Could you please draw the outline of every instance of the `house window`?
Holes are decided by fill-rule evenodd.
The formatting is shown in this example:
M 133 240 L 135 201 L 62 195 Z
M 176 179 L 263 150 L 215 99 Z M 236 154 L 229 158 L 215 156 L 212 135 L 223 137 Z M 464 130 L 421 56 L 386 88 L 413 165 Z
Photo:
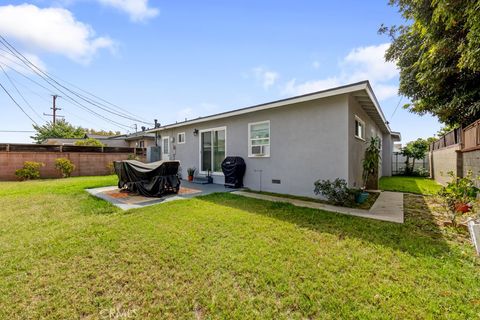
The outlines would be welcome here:
M 357 116 L 355 116 L 355 137 L 359 138 L 360 139 L 365 140 L 365 122 L 362 120 Z
M 185 142 L 185 132 L 181 132 L 183 133 L 178 133 L 177 140 L 179 145 L 180 144 L 184 144 Z
M 248 123 L 248 153 L 249 157 L 270 157 L 270 121 L 262 121 L 264 122 Z
M 226 127 L 221 127 L 223 128 L 219 128 L 204 130 L 200 131 L 200 164 L 201 172 L 205 173 L 209 171 L 217 173 L 222 173 L 221 164 L 225 158 L 226 154 Z
M 139 141 L 139 148 L 144 148 L 145 147 L 145 143 L 142 139 L 142 141 Z

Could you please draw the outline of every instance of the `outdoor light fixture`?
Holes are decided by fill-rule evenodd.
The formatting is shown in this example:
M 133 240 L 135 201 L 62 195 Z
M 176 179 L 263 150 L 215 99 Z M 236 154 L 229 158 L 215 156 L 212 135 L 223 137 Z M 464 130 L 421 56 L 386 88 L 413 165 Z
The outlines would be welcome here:
M 193 134 L 195 136 L 197 136 L 199 132 L 199 130 L 198 129 L 194 129 Z

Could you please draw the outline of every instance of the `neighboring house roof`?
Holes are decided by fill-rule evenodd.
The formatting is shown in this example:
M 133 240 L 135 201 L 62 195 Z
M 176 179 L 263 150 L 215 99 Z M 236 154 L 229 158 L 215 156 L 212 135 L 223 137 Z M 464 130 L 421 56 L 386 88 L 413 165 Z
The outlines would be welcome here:
M 375 96 L 368 80 L 355 83 L 307 94 L 257 105 L 220 113 L 195 119 L 175 123 L 148 130 L 147 132 L 153 132 L 176 127 L 208 121 L 225 118 L 258 111 L 294 104 L 343 94 L 352 93 L 357 101 L 365 111 L 375 122 L 384 133 L 392 133 L 392 132 Z
M 144 131 L 140 131 L 135 133 L 129 134 L 124 137 L 124 139 L 129 141 L 133 140 L 146 139 L 151 139 L 151 140 L 155 139 L 155 134 L 153 133 L 148 132 Z
M 391 134 L 394 142 L 395 141 L 401 141 L 401 136 L 400 132 L 396 132 L 392 131 Z

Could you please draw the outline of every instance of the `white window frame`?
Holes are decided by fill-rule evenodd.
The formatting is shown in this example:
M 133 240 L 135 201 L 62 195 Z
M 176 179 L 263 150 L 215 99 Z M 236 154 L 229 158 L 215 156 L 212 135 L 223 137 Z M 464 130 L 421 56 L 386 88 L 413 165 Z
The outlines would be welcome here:
M 201 170 L 202 166 L 202 137 L 202 133 L 205 132 L 209 132 L 225 130 L 225 156 L 226 158 L 228 154 L 227 151 L 227 128 L 228 127 L 224 126 L 222 127 L 218 127 L 206 129 L 199 130 L 199 136 L 198 134 L 199 140 L 198 138 L 199 144 L 199 164 L 198 169 L 199 167 L 199 173 L 203 174 L 207 174 L 207 171 L 203 171 Z M 223 172 L 217 172 L 211 171 L 211 175 L 215 175 L 224 176 Z M 212 165 L 213 163 L 213 151 L 211 155 L 212 159 Z M 213 143 L 213 139 L 212 142 Z
M 177 134 L 177 144 L 185 144 L 186 139 L 186 135 L 185 132 L 181 132 Z M 180 142 L 180 136 L 183 135 L 183 142 Z
M 365 141 L 366 129 L 365 121 L 364 121 L 359 117 L 356 114 L 355 116 L 355 122 L 359 121 L 358 122 L 362 124 L 362 136 L 358 136 L 357 133 L 357 127 L 356 123 L 355 123 L 354 134 L 356 138 L 361 140 Z
M 265 121 L 261 121 L 252 123 L 248 123 L 248 157 L 253 158 L 269 158 L 271 153 L 271 127 L 270 120 L 263 120 Z M 251 132 L 251 128 L 253 125 L 264 124 L 264 123 L 268 123 L 268 135 L 269 135 L 268 139 L 269 141 L 268 145 L 264 145 L 264 146 L 268 146 L 268 154 L 260 155 L 254 155 L 251 153 L 252 143 Z

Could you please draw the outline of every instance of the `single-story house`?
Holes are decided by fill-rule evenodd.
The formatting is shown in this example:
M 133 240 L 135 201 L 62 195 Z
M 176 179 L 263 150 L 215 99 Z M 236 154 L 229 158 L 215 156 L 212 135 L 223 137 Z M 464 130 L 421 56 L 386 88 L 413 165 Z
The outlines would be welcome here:
M 162 126 L 148 132 L 157 132 L 163 160 L 179 160 L 181 164 L 181 176 L 186 177 L 188 168 L 196 168 L 198 175 L 205 176 L 209 170 L 212 174 L 214 183 L 223 184 L 224 179 L 220 165 L 226 156 L 241 156 L 247 165 L 243 184 L 250 189 L 297 195 L 312 196 L 315 180 L 343 178 L 353 187 L 362 187 L 362 161 L 366 144 L 371 137 L 376 136 L 381 139 L 382 157 L 380 176 L 391 176 L 391 161 L 394 141 L 400 141 L 400 133 L 392 132 L 368 81 L 364 81 L 348 85 L 208 116 Z
M 46 140 L 41 144 L 52 145 L 74 145 L 76 141 L 87 139 L 89 138 L 98 140 L 106 146 L 109 147 L 116 147 L 139 148 L 146 148 L 150 146 L 155 146 L 155 134 L 144 131 L 140 131 L 134 133 L 111 136 L 97 135 L 86 133 L 83 138 L 51 138 Z

